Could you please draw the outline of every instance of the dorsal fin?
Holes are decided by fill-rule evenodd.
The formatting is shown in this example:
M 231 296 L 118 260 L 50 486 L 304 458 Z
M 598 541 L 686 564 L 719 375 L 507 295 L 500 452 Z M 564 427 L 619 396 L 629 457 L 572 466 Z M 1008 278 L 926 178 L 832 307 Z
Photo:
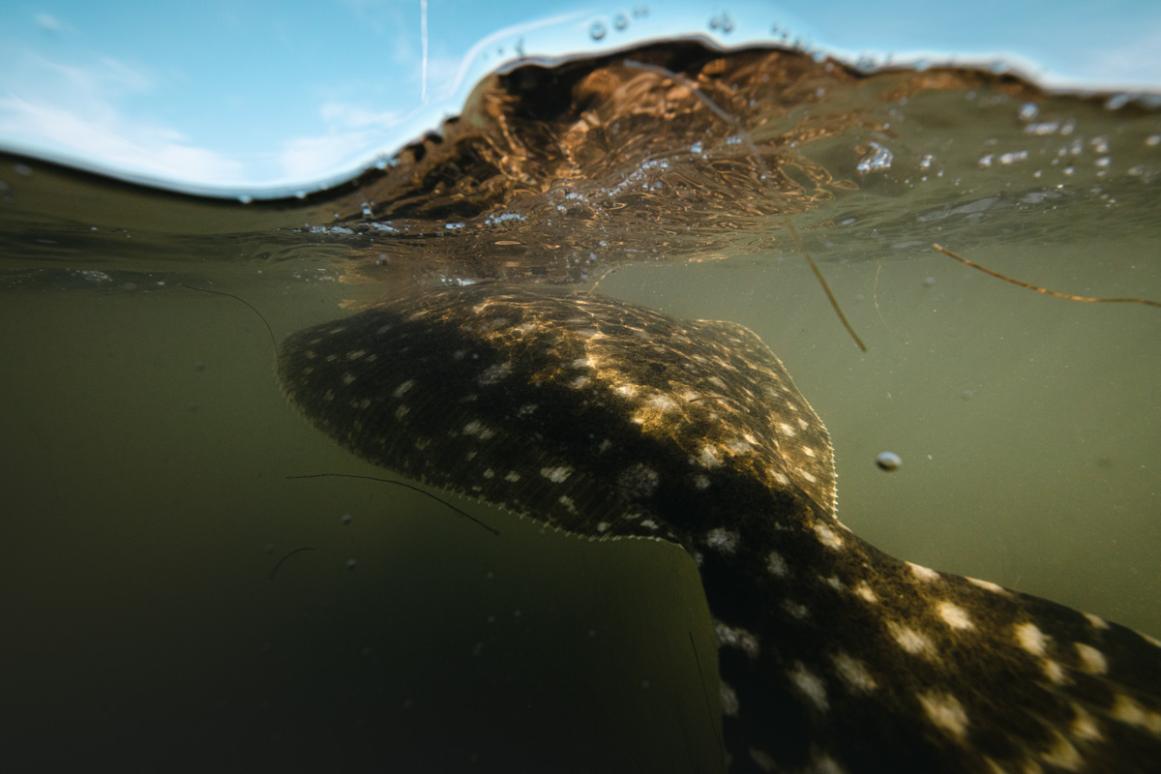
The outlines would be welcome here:
M 634 305 L 567 293 L 487 286 L 440 291 L 384 305 L 295 334 L 283 345 L 279 371 L 288 394 L 318 426 L 363 458 L 437 486 L 465 493 L 573 533 L 595 538 L 648 537 L 678 542 L 696 559 L 718 634 L 723 723 L 732 770 L 949 771 L 1060 769 L 1146 770 L 1161 757 L 1161 647 L 1129 630 L 1034 597 L 895 560 L 851 534 L 836 518 L 833 458 L 828 433 L 778 360 L 753 333 L 731 323 L 679 321 Z

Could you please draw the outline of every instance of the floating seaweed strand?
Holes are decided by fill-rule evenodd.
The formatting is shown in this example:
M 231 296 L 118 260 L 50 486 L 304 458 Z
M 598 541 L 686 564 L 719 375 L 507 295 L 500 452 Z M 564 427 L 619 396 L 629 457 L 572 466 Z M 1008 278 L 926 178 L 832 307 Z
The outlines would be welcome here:
M 964 265 L 1013 285 L 1044 295 L 1058 299 L 1083 303 L 1131 303 L 1161 308 L 1161 302 L 1144 298 L 1134 297 L 1103 297 L 1074 294 L 1053 290 L 1032 284 L 1009 276 L 984 266 L 953 251 L 937 243 L 932 243 L 932 249 Z

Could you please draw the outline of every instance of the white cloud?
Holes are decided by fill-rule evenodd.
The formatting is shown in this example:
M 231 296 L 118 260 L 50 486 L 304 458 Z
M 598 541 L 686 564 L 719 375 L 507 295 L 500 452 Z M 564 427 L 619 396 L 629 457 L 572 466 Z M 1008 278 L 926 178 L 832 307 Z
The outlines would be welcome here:
M 191 144 L 178 132 L 166 127 L 127 122 L 108 106 L 86 115 L 64 107 L 17 97 L 0 97 L 0 135 L 32 150 L 49 151 L 52 155 L 67 154 L 80 161 L 96 162 L 107 167 L 163 178 L 210 184 L 218 184 L 240 179 L 241 168 L 239 164 L 214 152 Z
M 377 110 L 360 105 L 335 101 L 329 101 L 322 104 L 319 111 L 321 116 L 328 126 L 337 129 L 358 129 L 374 127 L 381 128 L 391 128 L 399 122 L 401 115 L 398 111 L 382 110 Z
M 1102 48 L 1091 53 L 1081 69 L 1081 73 L 1087 80 L 1100 82 L 1111 86 L 1124 85 L 1157 89 L 1161 81 L 1161 59 L 1156 55 L 1161 49 L 1161 26 L 1155 23 L 1146 27 L 1136 36 L 1118 43 L 1115 47 Z
M 318 136 L 294 138 L 284 143 L 278 159 L 280 170 L 285 178 L 297 180 L 313 180 L 333 175 L 336 170 L 345 169 L 368 150 L 376 133 L 366 131 L 350 131 Z
M 62 30 L 63 26 L 59 20 L 54 16 L 44 12 L 35 14 L 34 19 L 36 26 L 45 31 L 52 33 Z
M 0 135 L 7 146 L 23 151 L 61 157 L 125 172 L 191 183 L 214 184 L 241 182 L 242 166 L 236 161 L 191 143 L 185 135 L 168 126 L 128 116 L 120 103 L 125 97 L 147 93 L 159 86 L 148 72 L 107 56 L 82 67 L 51 60 L 30 53 L 19 59 L 15 69 L 0 77 Z

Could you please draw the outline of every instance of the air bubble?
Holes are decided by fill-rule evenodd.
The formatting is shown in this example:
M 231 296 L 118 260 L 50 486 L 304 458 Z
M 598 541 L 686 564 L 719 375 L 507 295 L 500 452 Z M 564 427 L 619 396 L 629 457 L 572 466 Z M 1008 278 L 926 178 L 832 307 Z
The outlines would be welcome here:
M 897 454 L 890 451 L 884 451 L 877 455 L 875 460 L 876 464 L 880 469 L 888 472 L 897 470 L 902 465 L 902 458 Z
M 1110 96 L 1106 101 L 1104 107 L 1108 110 L 1113 111 L 1121 109 L 1132 100 L 1132 95 L 1125 93 L 1120 93 Z
M 607 30 L 604 24 L 600 20 L 592 23 L 589 30 L 590 38 L 594 41 L 599 41 L 604 39 L 607 34 Z
M 1039 114 L 1039 107 L 1037 104 L 1029 102 L 1022 105 L 1018 112 L 1018 117 L 1021 121 L 1028 122 L 1034 120 Z
M 613 19 L 613 26 L 616 31 L 624 31 L 629 25 L 629 18 L 623 14 L 617 14 Z
M 893 161 L 893 153 L 886 147 L 873 141 L 869 143 L 871 151 L 859 160 L 856 168 L 859 173 L 865 175 L 871 173 L 884 171 L 891 168 Z
M 709 24 L 709 28 L 714 31 L 719 31 L 725 34 L 730 34 L 734 30 L 735 26 L 731 17 L 727 13 L 724 12 L 711 18 Z
M 240 203 L 246 205 L 252 203 L 253 197 L 249 195 L 241 195 L 237 197 Z

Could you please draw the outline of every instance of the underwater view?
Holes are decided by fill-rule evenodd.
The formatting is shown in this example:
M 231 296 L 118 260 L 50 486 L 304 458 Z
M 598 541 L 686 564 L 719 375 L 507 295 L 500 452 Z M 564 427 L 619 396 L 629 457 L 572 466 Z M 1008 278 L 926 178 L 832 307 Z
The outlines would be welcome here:
M 1155 771 L 1161 754 L 1161 101 L 1145 93 L 1052 89 L 1008 68 L 949 63 L 849 62 L 773 30 L 765 43 L 726 48 L 695 32 L 555 57 L 494 57 L 456 106 L 352 174 L 224 193 L 39 151 L 0 133 L 0 451 L 6 488 L 0 557 L 8 718 L 0 755 L 4 771 L 350 771 L 354 772 Z M 595 43 L 650 14 L 642 7 L 580 25 Z

